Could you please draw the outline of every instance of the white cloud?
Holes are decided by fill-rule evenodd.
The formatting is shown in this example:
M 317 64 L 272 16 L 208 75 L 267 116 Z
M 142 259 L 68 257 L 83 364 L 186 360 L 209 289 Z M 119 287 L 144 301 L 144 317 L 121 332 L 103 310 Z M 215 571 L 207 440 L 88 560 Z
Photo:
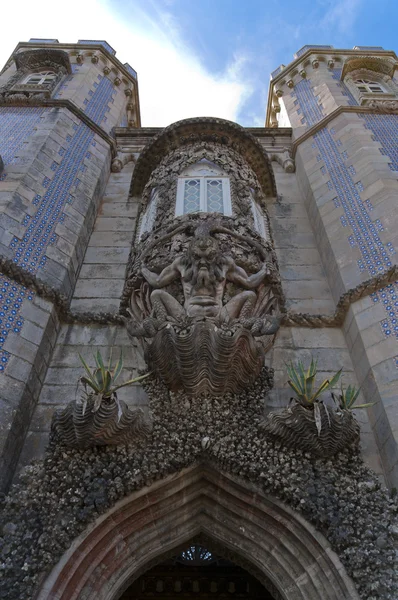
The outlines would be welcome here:
M 329 7 L 321 22 L 321 26 L 326 29 L 329 30 L 337 29 L 340 34 L 350 34 L 356 20 L 359 15 L 360 11 L 361 0 L 337 0 L 335 1 L 328 2 Z
M 237 55 L 221 74 L 212 74 L 208 72 L 184 41 L 177 23 L 170 13 L 160 10 L 155 3 L 150 4 L 156 12 L 156 18 L 150 18 L 147 13 L 137 8 L 136 2 L 122 2 L 123 18 L 112 9 L 112 3 L 104 0 L 69 0 L 57 14 L 54 2 L 47 0 L 22 0 L 19 7 L 18 27 L 3 28 L 0 55 L 0 64 L 4 64 L 19 41 L 26 41 L 30 38 L 57 38 L 60 42 L 72 43 L 80 39 L 104 39 L 114 47 L 121 62 L 128 62 L 138 73 L 142 126 L 165 126 L 180 119 L 197 116 L 215 116 L 235 121 L 240 107 L 251 92 L 250 87 L 241 78 L 245 57 Z

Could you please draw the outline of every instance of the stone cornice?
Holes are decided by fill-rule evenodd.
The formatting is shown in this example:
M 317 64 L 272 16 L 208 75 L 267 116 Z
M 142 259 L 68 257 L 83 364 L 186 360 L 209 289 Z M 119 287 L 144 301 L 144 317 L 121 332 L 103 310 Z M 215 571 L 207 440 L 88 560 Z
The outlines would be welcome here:
M 398 115 L 398 102 L 389 100 L 390 101 L 375 101 L 371 105 L 363 106 L 340 106 L 309 129 L 292 143 L 292 155 L 294 159 L 298 146 L 319 131 L 341 114 L 346 113 L 385 114 L 393 114 Z
M 15 57 L 14 55 L 22 49 L 27 49 L 31 50 L 36 49 L 43 49 L 62 50 L 70 52 L 74 51 L 78 54 L 85 50 L 94 51 L 102 53 L 123 75 L 128 81 L 138 87 L 137 79 L 133 77 L 122 63 L 101 44 L 72 44 L 46 43 L 42 45 L 38 42 L 37 43 L 27 42 L 19 42 L 6 65 L 10 63 Z M 3 73 L 4 69 L 0 72 L 0 76 Z
M 115 140 L 110 136 L 98 125 L 71 101 L 66 99 L 48 99 L 32 97 L 33 98 L 14 98 L 12 97 L 0 98 L 0 107 L 38 107 L 65 108 L 71 112 L 89 127 L 93 131 L 101 137 L 110 146 L 113 159 L 117 153 Z
M 338 49 L 324 49 L 310 48 L 301 56 L 297 58 L 290 63 L 276 76 L 271 80 L 269 88 L 265 124 L 267 125 L 270 121 L 274 91 L 275 87 L 291 73 L 298 70 L 299 66 L 309 62 L 311 55 L 315 55 L 318 57 L 335 57 L 339 59 L 339 64 L 343 65 L 344 58 L 357 58 L 359 59 L 370 56 L 382 59 L 391 59 L 398 64 L 398 58 L 395 52 L 391 50 L 382 50 L 368 51 L 360 50 Z
M 210 117 L 200 117 L 184 120 L 174 123 L 160 131 L 145 147 L 140 155 L 135 168 L 130 189 L 130 196 L 139 196 L 144 188 L 152 172 L 160 163 L 163 158 L 170 152 L 191 143 L 200 142 L 216 143 L 235 148 L 246 160 L 248 164 L 256 174 L 265 195 L 269 197 L 276 196 L 276 185 L 270 160 L 262 146 L 256 138 L 239 125 L 233 122 L 222 119 Z
M 85 52 L 101 54 L 105 57 L 106 61 L 110 63 L 118 73 L 126 79 L 132 87 L 132 93 L 134 98 L 136 109 L 136 113 L 137 127 L 140 127 L 141 123 L 139 95 L 138 79 L 134 78 L 125 66 L 101 44 L 83 44 L 85 43 L 72 44 L 47 43 L 40 45 L 40 43 L 24 42 L 19 42 L 17 46 L 3 68 L 0 72 L 0 77 L 15 59 L 16 61 L 16 55 L 22 50 L 51 50 L 64 51 L 70 55 L 74 54 L 78 56 Z

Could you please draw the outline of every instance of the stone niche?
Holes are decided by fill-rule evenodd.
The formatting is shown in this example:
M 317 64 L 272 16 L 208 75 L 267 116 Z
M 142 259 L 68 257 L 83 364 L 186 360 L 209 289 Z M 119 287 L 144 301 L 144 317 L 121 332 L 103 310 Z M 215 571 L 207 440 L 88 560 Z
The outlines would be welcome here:
M 139 159 L 133 176 L 132 191 L 141 180 L 142 198 L 140 218 L 135 241 L 130 257 L 122 303 L 129 335 L 142 341 L 149 368 L 159 376 L 172 391 L 183 390 L 189 395 L 200 393 L 215 395 L 238 391 L 254 380 L 262 368 L 264 356 L 271 346 L 280 323 L 283 302 L 277 261 L 269 231 L 265 192 L 259 179 L 264 179 L 264 164 L 269 169 L 268 182 L 274 182 L 267 156 L 263 153 L 262 171 L 259 178 L 253 167 L 253 153 L 260 152 L 256 141 L 242 129 L 243 142 L 240 149 L 235 125 L 232 131 L 234 139 L 196 130 L 194 135 L 184 135 L 164 150 L 164 156 L 148 171 L 147 161 Z M 185 186 L 196 188 L 194 201 L 190 205 Z M 210 198 L 208 188 L 219 186 L 217 199 Z M 253 146 L 250 156 L 245 156 L 250 141 Z M 151 146 L 159 145 L 159 139 L 155 139 Z M 147 175 L 145 185 L 143 173 L 146 169 Z

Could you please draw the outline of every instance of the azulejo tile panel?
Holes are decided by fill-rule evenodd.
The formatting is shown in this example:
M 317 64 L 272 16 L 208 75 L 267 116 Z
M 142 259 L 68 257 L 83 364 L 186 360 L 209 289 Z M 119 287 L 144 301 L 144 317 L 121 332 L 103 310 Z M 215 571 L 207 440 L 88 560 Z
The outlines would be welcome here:
M 335 138 L 335 131 L 333 127 L 325 128 L 314 134 L 312 147 L 318 151 L 326 167 L 328 188 L 335 191 L 336 196 L 333 200 L 334 204 L 343 208 L 344 214 L 341 218 L 341 226 L 351 230 L 347 238 L 351 247 L 360 249 L 361 258 L 357 262 L 359 272 L 366 272 L 371 276 L 375 276 L 392 266 L 391 256 L 396 253 L 392 243 L 383 239 L 382 234 L 384 230 L 382 219 L 373 220 L 371 214 L 373 207 L 370 200 L 362 200 L 361 193 L 365 190 L 362 182 L 358 180 L 354 167 L 350 165 L 347 151 L 340 152 L 341 141 Z M 398 170 L 398 117 L 393 115 L 361 115 L 365 122 L 365 127 L 373 131 L 373 140 L 382 143 L 384 152 L 391 158 L 390 168 Z M 382 330 L 387 337 L 394 336 L 398 339 L 398 281 L 372 295 L 373 301 L 382 303 L 386 312 L 386 317 L 381 324 Z M 302 81 L 295 88 L 300 107 L 310 106 L 305 115 L 309 126 L 321 121 L 320 110 L 314 103 L 316 98 L 308 105 L 308 98 L 313 92 L 309 81 Z M 396 363 L 398 367 L 398 357 Z
M 76 190 L 80 184 L 87 166 L 83 162 L 90 159 L 90 145 L 95 144 L 93 132 L 83 123 L 74 123 L 72 134 L 66 137 L 64 146 L 59 149 L 58 156 L 49 167 L 53 176 L 43 176 L 42 184 L 43 192 L 34 197 L 33 204 L 38 209 L 33 216 L 26 214 L 22 224 L 26 231 L 21 240 L 15 236 L 10 243 L 15 263 L 34 274 L 40 269 L 45 269 L 47 247 L 55 244 L 58 238 L 55 232 L 56 226 L 65 219 L 64 210 L 67 203 L 72 204 Z M 16 155 L 24 143 L 40 126 L 40 120 L 50 109 L 22 107 L 2 109 L 0 113 L 0 151 L 6 166 L 16 162 Z M 23 322 L 20 312 L 23 300 L 31 300 L 34 296 L 28 290 L 5 277 L 0 280 L 1 295 L 0 302 L 0 371 L 4 370 L 10 357 L 4 348 L 9 331 L 20 332 Z M 101 79 L 93 89 L 86 106 L 86 113 L 100 125 L 109 109 L 109 105 L 115 92 L 110 81 L 100 76 Z M 1 179 L 7 179 L 7 169 Z
M 32 108 L 12 107 L 0 108 L 0 153 L 3 159 L 5 168 L 0 180 L 4 181 L 7 177 L 7 165 L 17 164 L 18 160 L 17 155 L 24 143 L 34 132 L 39 125 L 40 120 L 49 109 L 36 107 Z M 11 355 L 4 348 L 9 332 L 20 333 L 24 321 L 20 314 L 23 299 L 32 300 L 33 294 L 24 287 L 14 282 L 7 277 L 0 275 L 0 372 L 4 371 Z
M 298 114 L 303 114 L 303 118 L 301 119 L 301 123 L 306 125 L 311 126 L 320 121 L 324 116 L 321 106 L 314 94 L 311 84 L 311 80 L 307 79 L 303 79 L 295 85 L 294 91 L 291 94 L 292 98 L 296 97 L 298 101 Z
M 331 69 L 329 70 L 332 75 L 333 79 L 339 81 L 338 85 L 342 90 L 342 95 L 347 97 L 347 101 L 348 105 L 353 106 L 358 105 L 357 101 L 349 89 L 344 82 L 341 82 L 341 79 L 342 69 Z

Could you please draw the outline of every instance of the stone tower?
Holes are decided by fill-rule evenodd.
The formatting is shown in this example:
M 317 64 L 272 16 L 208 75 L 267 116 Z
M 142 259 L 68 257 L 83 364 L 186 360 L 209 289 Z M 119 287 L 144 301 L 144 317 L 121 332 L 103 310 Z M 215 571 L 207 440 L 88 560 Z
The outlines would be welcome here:
M 248 128 L 214 117 L 186 119 L 162 128 L 141 127 L 137 75 L 128 64 L 121 64 L 106 41 L 80 40 L 76 45 L 35 39 L 18 45 L 0 76 L 1 336 L 0 464 L 3 499 L 0 594 L 3 599 L 70 600 L 125 600 L 174 594 L 257 597 L 268 600 L 395 600 L 398 588 L 396 563 L 397 507 L 388 490 L 397 485 L 398 315 L 396 236 L 398 86 L 393 76 L 398 63 L 395 53 L 378 48 L 333 49 L 329 46 L 304 46 L 291 63 L 272 72 L 265 128 Z M 309 403 L 297 392 L 299 361 L 316 370 L 316 384 L 330 390 Z M 350 412 L 339 397 L 336 372 L 342 370 L 344 387 L 362 388 L 357 401 L 366 407 Z M 334 389 L 336 405 L 328 395 Z
M 394 75 L 397 65 L 395 53 L 379 47 L 356 47 L 350 51 L 334 49 L 330 46 L 305 46 L 295 56 L 295 60 L 287 67 L 281 66 L 272 74 L 267 113 L 267 125 L 292 126 L 293 150 L 300 187 L 336 309 L 335 322 L 341 326 L 361 390 L 369 402 L 375 402 L 368 412 L 385 473 L 391 485 L 396 486 L 398 474 L 397 440 L 398 436 L 398 297 L 396 240 L 397 222 L 398 162 L 397 147 L 398 125 L 398 83 Z

